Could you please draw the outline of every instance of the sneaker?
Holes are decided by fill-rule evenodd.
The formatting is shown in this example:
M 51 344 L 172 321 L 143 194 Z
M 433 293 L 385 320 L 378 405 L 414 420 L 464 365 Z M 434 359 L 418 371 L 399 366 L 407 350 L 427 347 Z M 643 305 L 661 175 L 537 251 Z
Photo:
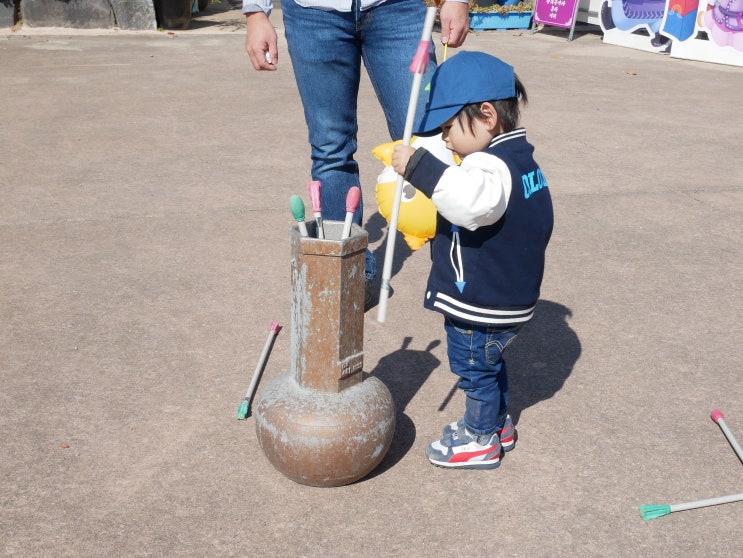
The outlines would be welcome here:
M 505 421 L 502 427 L 496 431 L 499 436 L 499 440 L 505 452 L 511 451 L 515 447 L 515 443 L 517 439 L 517 434 L 510 415 L 506 415 Z M 442 432 L 444 436 L 458 430 L 464 426 L 463 420 L 458 420 L 460 421 L 450 423 L 445 426 Z
M 446 435 L 441 440 L 431 443 L 426 449 L 426 455 L 431 463 L 438 466 L 448 468 L 483 469 L 494 469 L 500 465 L 500 458 L 502 449 L 497 431 L 490 435 L 476 436 L 469 433 L 462 427 L 457 430 Z

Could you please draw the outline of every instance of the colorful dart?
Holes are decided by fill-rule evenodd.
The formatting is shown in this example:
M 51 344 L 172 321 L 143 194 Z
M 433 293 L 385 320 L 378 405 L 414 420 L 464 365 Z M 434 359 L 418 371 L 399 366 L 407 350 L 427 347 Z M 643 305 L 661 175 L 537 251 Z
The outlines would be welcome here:
M 308 237 L 308 233 L 305 222 L 305 210 L 304 203 L 301 197 L 295 194 L 290 197 L 290 208 L 293 215 L 297 222 L 300 233 L 303 237 Z
M 677 511 L 682 511 L 704 507 L 729 503 L 739 501 L 743 501 L 743 493 L 696 501 L 678 504 L 664 505 L 644 505 L 640 507 L 640 512 L 643 520 L 647 521 L 670 514 Z
M 323 226 L 323 222 L 321 210 L 321 185 L 320 181 L 313 180 L 308 183 L 308 189 L 317 226 L 317 238 L 321 239 L 325 238 Z
M 743 493 L 678 504 L 648 505 L 640 506 L 640 511 L 642 518 L 646 521 L 667 515 L 673 512 L 682 511 L 740 501 L 743 501 Z M 714 422 L 718 424 L 732 447 L 741 461 L 743 461 L 743 450 L 725 424 L 723 412 L 716 409 L 711 412 L 710 416 Z
M 245 420 L 250 410 L 250 403 L 255 391 L 263 371 L 274 341 L 281 328 L 277 322 L 270 323 L 270 331 L 264 347 L 247 392 L 237 412 L 237 416 L 238 420 Z
M 711 412 L 711 418 L 721 429 L 732 447 L 741 461 L 743 463 L 743 450 L 733 435 L 728 428 L 725 422 L 723 413 L 719 410 L 716 409 Z
M 353 186 L 348 191 L 346 199 L 346 213 L 343 231 L 340 239 L 347 239 L 350 235 L 354 214 L 359 206 L 361 194 L 359 187 Z

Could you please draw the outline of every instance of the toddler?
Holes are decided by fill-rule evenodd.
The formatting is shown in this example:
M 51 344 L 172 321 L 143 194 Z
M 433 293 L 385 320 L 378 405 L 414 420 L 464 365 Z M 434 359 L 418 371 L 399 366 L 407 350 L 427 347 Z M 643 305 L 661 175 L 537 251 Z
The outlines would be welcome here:
M 553 228 L 553 209 L 547 182 L 533 155 L 534 147 L 526 140 L 526 131 L 519 126 L 520 105 L 527 102 L 526 90 L 511 66 L 486 53 L 462 51 L 438 67 L 431 81 L 430 97 L 417 135 L 441 133 L 447 147 L 462 158 L 459 166 L 445 164 L 426 150 L 397 145 L 391 159 L 395 170 L 433 201 L 438 211 L 436 234 L 432 244 L 432 263 L 423 306 L 444 315 L 449 367 L 459 378 L 458 386 L 466 395 L 464 418 L 444 427 L 441 439 L 433 442 L 425 450 L 432 464 L 450 468 L 494 469 L 499 466 L 502 452 L 513 449 L 517 437 L 508 411 L 508 378 L 502 351 L 514 340 L 523 324 L 532 318 L 539 295 L 544 270 L 545 252 Z

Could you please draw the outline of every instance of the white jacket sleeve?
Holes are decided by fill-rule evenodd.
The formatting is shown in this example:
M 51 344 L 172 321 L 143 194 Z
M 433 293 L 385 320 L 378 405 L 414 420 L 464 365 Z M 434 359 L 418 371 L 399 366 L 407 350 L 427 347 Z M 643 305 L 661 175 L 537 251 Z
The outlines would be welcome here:
M 434 189 L 431 199 L 442 216 L 455 225 L 471 230 L 496 223 L 505 214 L 512 187 L 511 174 L 505 163 L 500 159 L 492 155 L 480 152 L 476 152 L 464 158 L 460 166 L 450 166 L 444 173 Z
M 242 11 L 245 14 L 261 11 L 265 13 L 270 16 L 273 8 L 273 0 L 243 0 Z

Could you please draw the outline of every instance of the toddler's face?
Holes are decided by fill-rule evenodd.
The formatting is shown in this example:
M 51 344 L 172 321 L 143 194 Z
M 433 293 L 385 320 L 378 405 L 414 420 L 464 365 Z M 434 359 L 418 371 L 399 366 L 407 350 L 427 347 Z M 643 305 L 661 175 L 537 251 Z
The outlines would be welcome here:
M 468 124 L 466 116 L 459 121 L 457 114 L 455 116 L 442 125 L 442 138 L 446 143 L 446 147 L 461 157 L 465 157 L 470 154 L 476 152 L 481 151 L 488 146 L 494 135 L 492 131 L 488 126 L 488 122 L 474 117 Z

